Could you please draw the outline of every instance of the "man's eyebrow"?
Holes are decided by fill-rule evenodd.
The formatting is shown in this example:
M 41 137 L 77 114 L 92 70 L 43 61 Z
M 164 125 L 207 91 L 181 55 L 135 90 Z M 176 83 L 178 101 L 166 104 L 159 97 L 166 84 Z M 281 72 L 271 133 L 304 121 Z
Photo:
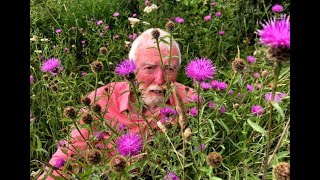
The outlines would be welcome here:
M 149 65 L 154 66 L 157 65 L 152 63 L 146 62 L 144 62 L 143 65 L 144 66 Z

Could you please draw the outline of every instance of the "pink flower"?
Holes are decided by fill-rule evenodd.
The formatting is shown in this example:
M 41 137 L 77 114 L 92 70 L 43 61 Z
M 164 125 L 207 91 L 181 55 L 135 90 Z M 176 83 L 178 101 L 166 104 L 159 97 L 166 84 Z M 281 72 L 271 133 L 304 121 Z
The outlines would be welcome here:
M 223 31 L 219 31 L 219 35 L 222 36 L 226 33 Z
M 113 15 L 114 17 L 118 17 L 119 15 L 118 11 L 117 13 L 116 11 Z
M 210 14 L 204 17 L 204 21 L 210 21 L 211 19 L 211 13 L 208 13 Z
M 106 25 L 104 28 L 104 30 L 106 30 L 110 29 L 109 25 Z
M 246 87 L 247 87 L 248 91 L 253 92 L 254 90 L 254 86 L 250 85 L 252 84 L 247 84 Z
M 279 13 L 283 11 L 283 6 L 279 4 L 275 4 L 272 8 L 272 11 L 276 13 Z
M 196 107 L 193 107 L 189 109 L 189 113 L 190 115 L 195 117 L 196 116 L 198 115 L 198 111 Z
M 138 155 L 141 151 L 143 146 L 143 142 L 142 138 L 139 134 L 133 133 L 130 133 L 120 136 L 116 144 L 117 144 L 117 149 L 120 154 L 124 156 L 128 156 L 126 155 L 133 156 Z
M 250 63 L 254 63 L 255 61 L 255 57 L 250 55 L 251 56 L 247 56 L 247 61 Z
M 262 115 L 264 113 L 264 109 L 260 106 L 259 105 L 256 105 L 252 106 L 251 112 L 255 115 L 258 116 Z
M 99 26 L 104 22 L 101 20 L 99 20 L 99 22 L 98 20 L 96 24 Z
M 180 17 L 176 17 L 175 20 L 176 22 L 180 24 L 184 22 L 184 19 Z
M 58 34 L 59 34 L 63 31 L 61 29 L 57 29 L 54 31 Z
M 216 17 L 220 17 L 222 15 L 220 11 L 217 11 L 215 14 Z

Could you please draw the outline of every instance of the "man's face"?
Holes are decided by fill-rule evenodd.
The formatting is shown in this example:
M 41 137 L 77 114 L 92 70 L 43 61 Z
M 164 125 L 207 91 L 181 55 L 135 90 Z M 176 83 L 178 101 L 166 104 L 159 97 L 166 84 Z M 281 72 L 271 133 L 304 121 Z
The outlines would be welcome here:
M 164 98 L 164 92 L 162 86 L 166 84 L 166 77 L 169 83 L 174 82 L 177 78 L 179 65 L 178 52 L 177 48 L 175 47 L 172 48 L 172 55 L 177 57 L 172 57 L 170 63 L 169 67 L 169 60 L 168 56 L 170 55 L 170 50 L 165 48 L 161 48 L 161 55 L 163 59 L 163 70 L 161 67 L 161 63 L 159 54 L 158 49 L 154 48 L 146 49 L 146 47 L 139 47 L 137 50 L 136 64 L 138 68 L 138 72 L 136 77 L 139 83 L 139 88 L 142 94 L 144 102 L 149 106 L 153 107 L 163 102 Z

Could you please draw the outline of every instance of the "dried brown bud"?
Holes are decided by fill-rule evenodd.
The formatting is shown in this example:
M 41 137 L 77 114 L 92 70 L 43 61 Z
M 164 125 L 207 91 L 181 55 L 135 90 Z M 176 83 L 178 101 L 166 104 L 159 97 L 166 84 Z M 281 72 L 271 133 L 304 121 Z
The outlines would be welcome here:
M 186 128 L 184 131 L 183 136 L 184 141 L 187 141 L 191 138 L 192 134 L 191 129 L 190 128 Z
M 96 149 L 90 149 L 88 152 L 86 157 L 87 163 L 94 165 L 95 165 L 101 162 L 102 156 L 102 154 L 100 150 Z
M 76 74 L 73 72 L 71 72 L 70 75 L 71 78 L 75 78 Z
M 175 26 L 174 22 L 170 21 L 168 22 L 167 22 L 165 26 L 167 31 L 170 32 L 172 32 L 174 30 Z
M 264 77 L 268 76 L 269 72 L 267 70 L 263 70 L 261 73 L 262 76 Z
M 160 37 L 160 33 L 158 29 L 153 29 L 153 32 L 152 30 L 151 34 L 154 39 L 158 39 Z
M 93 120 L 93 118 L 90 112 L 84 112 L 81 117 L 81 120 L 86 124 L 91 124 Z
M 72 119 L 76 118 L 77 113 L 74 107 L 70 106 L 67 106 L 64 110 L 64 115 L 67 117 Z
M 83 103 L 85 106 L 89 106 L 91 103 L 91 101 L 89 97 L 87 96 L 85 96 L 81 98 L 82 105 Z
M 238 103 L 234 103 L 233 106 L 234 109 L 238 109 L 240 105 Z
M 58 90 L 58 89 L 57 85 L 53 84 L 50 86 L 50 88 L 53 92 L 57 92 Z
M 104 67 L 102 63 L 103 62 L 101 62 L 97 60 L 95 61 L 94 61 L 90 64 L 91 68 L 91 69 L 94 73 L 98 73 L 102 72 L 102 71 Z
M 217 152 L 210 152 L 212 153 L 208 154 L 207 158 L 206 161 L 207 159 L 207 164 L 212 167 L 215 168 L 219 167 L 221 165 L 222 161 L 223 160 L 221 155 Z
M 127 161 L 125 157 L 121 155 L 117 155 L 117 156 L 112 157 L 110 161 L 110 166 L 113 172 L 118 173 L 122 172 L 127 166 Z
M 285 47 L 270 47 L 268 50 L 267 57 L 268 59 L 278 61 L 285 62 L 290 60 L 290 49 L 289 49 Z
M 98 104 L 96 103 L 91 106 L 93 112 L 97 113 L 97 114 L 101 113 L 101 106 Z
M 185 111 L 184 103 L 182 99 L 178 93 L 174 84 L 172 82 L 173 91 L 172 91 L 175 103 L 175 105 L 178 115 L 179 113 L 179 117 L 178 121 L 181 128 L 184 129 L 185 125 L 186 127 L 187 121 L 187 117 Z
M 46 75 L 43 75 L 43 79 L 46 81 L 48 81 L 49 78 L 48 75 L 44 74 Z
M 99 50 L 100 53 L 104 55 L 106 55 L 107 51 L 107 48 L 105 47 L 101 47 Z
M 290 180 L 290 164 L 285 162 L 282 162 L 278 164 L 274 167 L 272 173 L 273 171 L 273 176 L 274 176 L 276 180 Z
M 244 70 L 245 66 L 244 60 L 240 58 L 236 58 L 232 63 L 232 67 L 233 71 L 241 73 L 239 72 L 242 72 Z

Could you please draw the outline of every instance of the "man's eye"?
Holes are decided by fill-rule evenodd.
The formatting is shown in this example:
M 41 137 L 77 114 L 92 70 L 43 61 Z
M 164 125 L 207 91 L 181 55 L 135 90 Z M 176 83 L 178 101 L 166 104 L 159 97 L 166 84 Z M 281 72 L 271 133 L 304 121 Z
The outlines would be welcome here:
M 165 70 L 169 72 L 172 72 L 176 70 L 172 67 L 167 67 L 169 66 L 165 67 Z

